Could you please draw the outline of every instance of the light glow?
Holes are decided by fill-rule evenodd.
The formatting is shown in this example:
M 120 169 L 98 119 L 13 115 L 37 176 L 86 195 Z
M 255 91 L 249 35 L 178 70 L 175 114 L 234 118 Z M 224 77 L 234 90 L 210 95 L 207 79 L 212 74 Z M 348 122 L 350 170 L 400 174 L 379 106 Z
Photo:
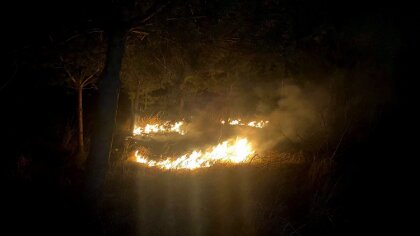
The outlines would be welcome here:
M 142 136 L 153 134 L 159 134 L 178 133 L 184 136 L 185 132 L 183 129 L 184 122 L 180 121 L 173 123 L 167 121 L 162 124 L 157 123 L 153 124 L 146 124 L 146 125 L 142 127 L 138 126 L 135 127 L 133 131 L 133 135 L 137 135 Z
M 262 128 L 266 126 L 269 122 L 270 121 L 263 121 L 265 120 L 258 121 L 254 121 L 244 122 L 240 119 L 228 119 L 227 121 L 223 120 L 221 120 L 221 124 L 228 124 L 232 126 L 245 126 L 257 128 Z
M 187 169 L 191 170 L 199 168 L 205 168 L 216 164 L 225 163 L 237 164 L 247 162 L 255 152 L 250 143 L 246 138 L 241 138 L 237 137 L 236 139 L 227 140 L 215 146 L 209 147 L 205 151 L 199 150 L 195 150 L 187 154 L 185 154 L 175 159 L 167 158 L 163 160 L 155 161 L 157 160 L 152 160 L 142 155 L 137 151 L 135 153 L 136 161 L 141 164 L 151 167 L 156 167 L 162 169 Z

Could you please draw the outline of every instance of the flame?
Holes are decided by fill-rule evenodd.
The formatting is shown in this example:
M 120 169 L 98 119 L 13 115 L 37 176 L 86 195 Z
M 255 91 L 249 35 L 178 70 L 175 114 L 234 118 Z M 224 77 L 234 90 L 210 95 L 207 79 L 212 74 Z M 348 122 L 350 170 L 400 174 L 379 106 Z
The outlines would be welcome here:
M 228 140 L 209 148 L 205 151 L 195 150 L 188 154 L 185 154 L 175 159 L 168 158 L 160 161 L 150 160 L 142 155 L 137 150 L 135 153 L 136 161 L 149 167 L 155 167 L 163 169 L 188 169 L 193 170 L 193 169 L 209 167 L 215 164 L 222 163 L 232 163 L 234 164 L 246 162 L 255 152 L 249 142 L 246 138 L 237 138 L 233 140 Z
M 183 121 L 172 123 L 168 121 L 161 124 L 147 124 L 143 127 L 140 127 L 136 126 L 133 131 L 133 135 L 141 135 L 156 134 L 161 133 L 159 134 L 174 133 L 178 133 L 182 135 L 186 134 L 185 133 L 183 129 L 182 130 L 184 123 Z
M 225 120 L 221 120 L 221 124 L 225 124 L 228 123 L 229 125 L 236 126 L 245 126 L 257 128 L 262 128 L 266 126 L 269 122 L 270 121 L 262 121 L 264 120 L 258 121 L 251 121 L 247 123 L 242 122 L 241 119 L 232 119 L 234 120 L 228 119 L 227 122 Z

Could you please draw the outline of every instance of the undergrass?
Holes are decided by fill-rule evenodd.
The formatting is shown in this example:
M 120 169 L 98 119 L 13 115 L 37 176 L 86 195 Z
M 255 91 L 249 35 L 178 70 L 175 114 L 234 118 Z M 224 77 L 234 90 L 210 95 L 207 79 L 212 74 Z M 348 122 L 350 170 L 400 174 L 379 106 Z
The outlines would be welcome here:
M 324 185 L 333 186 L 332 172 L 333 164 L 327 161 L 308 161 L 300 154 L 283 154 L 260 157 L 258 161 L 253 164 L 235 165 L 219 165 L 208 168 L 193 170 L 162 170 L 155 168 L 148 168 L 132 162 L 119 161 L 113 164 L 108 176 L 107 187 L 102 209 L 104 217 L 103 222 L 109 234 L 164 235 L 297 235 L 311 233 L 332 234 L 334 222 L 334 209 L 330 209 L 329 203 L 335 190 Z M 317 227 L 322 224 L 322 228 Z

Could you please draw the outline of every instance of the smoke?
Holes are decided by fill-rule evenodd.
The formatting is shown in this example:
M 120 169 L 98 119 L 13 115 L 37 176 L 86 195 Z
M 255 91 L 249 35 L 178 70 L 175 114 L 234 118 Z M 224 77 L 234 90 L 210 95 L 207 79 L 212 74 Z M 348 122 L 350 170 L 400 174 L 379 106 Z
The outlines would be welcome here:
M 236 97 L 237 101 L 232 101 L 236 106 L 222 107 L 210 103 L 207 107 L 201 109 L 191 118 L 186 127 L 188 131 L 185 137 L 185 145 L 190 147 L 203 146 L 207 144 L 213 144 L 236 137 L 247 137 L 253 144 L 258 153 L 273 149 L 284 151 L 291 148 L 309 148 L 313 146 L 322 146 L 322 142 L 326 142 L 331 134 L 330 119 L 329 113 L 331 112 L 332 100 L 334 96 L 328 83 L 318 81 L 314 83 L 308 81 L 299 83 L 294 80 L 284 80 L 279 83 L 278 81 L 263 83 L 254 86 L 253 91 L 243 92 L 242 96 Z M 240 118 L 246 123 L 252 120 L 261 121 L 259 120 L 270 121 L 265 128 L 255 128 L 243 126 L 237 126 L 221 125 L 219 120 L 229 118 L 235 119 Z M 225 109 L 231 113 L 224 113 Z M 241 106 L 236 104 L 246 104 Z M 248 111 L 245 115 L 243 111 Z
M 259 154 L 268 151 L 287 152 L 300 151 L 315 152 L 324 151 L 329 152 L 334 151 L 343 136 L 349 136 L 350 131 L 367 132 L 374 120 L 380 116 L 380 107 L 385 105 L 391 97 L 387 86 L 379 74 L 376 80 L 366 76 L 366 70 L 341 71 L 314 76 L 303 75 L 299 78 L 272 80 L 244 86 L 235 92 L 236 96 L 226 96 L 227 102 L 215 99 L 204 107 L 198 106 L 195 113 L 187 118 L 186 127 L 187 134 L 178 138 L 172 138 L 171 150 L 180 149 L 186 151 L 209 146 L 237 137 L 245 137 L 252 142 L 254 148 Z M 241 118 L 245 123 L 252 120 L 261 121 L 259 120 L 269 121 L 268 125 L 262 129 L 243 126 L 237 126 L 221 125 L 219 120 L 228 118 L 236 119 Z M 165 138 L 162 143 L 169 143 Z M 161 143 L 156 146 L 163 146 Z
M 271 107 L 271 111 L 264 118 L 270 121 L 269 126 L 260 132 L 252 131 L 249 135 L 253 136 L 257 144 L 260 151 L 270 149 L 279 145 L 282 146 L 298 145 L 314 134 L 321 133 L 323 129 L 321 119 L 327 110 L 329 101 L 331 95 L 323 85 L 317 85 L 307 82 L 303 84 L 299 84 L 289 81 L 282 84 L 279 88 L 274 91 L 275 107 Z M 271 106 L 265 102 L 260 101 L 257 106 L 257 110 L 266 111 Z
M 212 104 L 200 110 L 187 122 L 185 127 L 188 131 L 186 135 L 181 138 L 178 143 L 185 148 L 190 149 L 218 143 L 225 140 L 237 137 L 247 137 L 253 144 L 255 149 L 259 152 L 263 152 L 270 149 L 277 148 L 281 149 L 299 146 L 315 135 L 321 135 L 327 133 L 322 125 L 322 119 L 328 111 L 328 105 L 330 101 L 331 95 L 328 91 L 327 87 L 320 83 L 316 84 L 307 82 L 302 84 L 291 81 L 284 81 L 280 84 L 262 84 L 255 86 L 253 93 L 244 93 L 242 97 L 238 97 L 243 101 L 235 101 L 233 104 L 243 103 L 248 104 L 244 101 L 255 101 L 242 107 L 234 106 L 227 109 L 232 112 L 229 114 L 225 114 L 222 108 Z M 252 120 L 261 121 L 259 120 L 269 121 L 268 125 L 263 128 L 255 128 L 243 126 L 220 125 L 220 120 L 230 118 L 234 119 L 241 118 L 246 123 Z M 241 115 L 241 111 L 245 110 L 254 115 Z
M 349 139 L 359 139 L 365 137 L 371 130 L 372 126 L 381 115 L 384 109 L 392 102 L 393 94 L 387 81 L 379 69 L 376 74 L 367 74 L 365 67 L 351 71 L 336 71 L 332 73 L 325 73 L 317 79 L 309 77 L 305 79 L 285 80 L 279 84 L 254 88 L 258 102 L 256 106 L 256 114 L 265 114 L 260 118 L 270 121 L 269 126 L 260 130 L 243 130 L 240 134 L 250 137 L 258 151 L 262 152 L 272 149 L 279 151 L 301 150 L 311 152 L 317 152 L 322 151 L 333 152 L 344 136 Z

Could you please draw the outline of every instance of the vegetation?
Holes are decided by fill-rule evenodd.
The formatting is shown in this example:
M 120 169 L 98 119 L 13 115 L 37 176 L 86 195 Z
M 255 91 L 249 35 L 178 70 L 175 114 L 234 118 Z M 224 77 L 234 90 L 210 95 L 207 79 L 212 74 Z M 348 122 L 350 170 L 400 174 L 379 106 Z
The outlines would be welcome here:
M 376 201 L 382 197 L 382 192 L 374 192 L 372 188 L 385 186 L 381 164 L 386 155 L 399 156 L 402 132 L 406 120 L 400 105 L 405 97 L 400 78 L 407 76 L 406 52 L 410 50 L 404 26 L 412 19 L 397 19 L 402 13 L 397 9 L 380 8 L 352 1 L 346 12 L 342 12 L 342 7 L 329 1 L 301 5 L 299 1 L 255 1 L 251 0 L 207 1 L 135 1 L 127 0 L 102 3 L 64 2 L 72 14 L 52 15 L 58 22 L 28 21 L 30 32 L 26 40 L 17 41 L 4 53 L 10 58 L 5 75 L 11 78 L 0 84 L 0 98 L 4 115 L 1 129 L 7 136 L 1 179 L 6 180 L 6 213 L 11 222 L 27 226 L 12 228 L 16 234 L 47 230 L 49 234 L 65 234 L 119 235 L 324 235 L 359 234 L 372 215 L 379 214 L 382 207 Z M 270 122 L 269 128 L 263 132 L 244 131 L 260 149 L 257 164 L 233 166 L 219 165 L 206 169 L 190 171 L 164 171 L 143 167 L 129 160 L 136 144 L 129 136 L 138 120 L 192 120 L 198 143 L 216 133 L 209 123 L 225 117 L 262 117 Z

